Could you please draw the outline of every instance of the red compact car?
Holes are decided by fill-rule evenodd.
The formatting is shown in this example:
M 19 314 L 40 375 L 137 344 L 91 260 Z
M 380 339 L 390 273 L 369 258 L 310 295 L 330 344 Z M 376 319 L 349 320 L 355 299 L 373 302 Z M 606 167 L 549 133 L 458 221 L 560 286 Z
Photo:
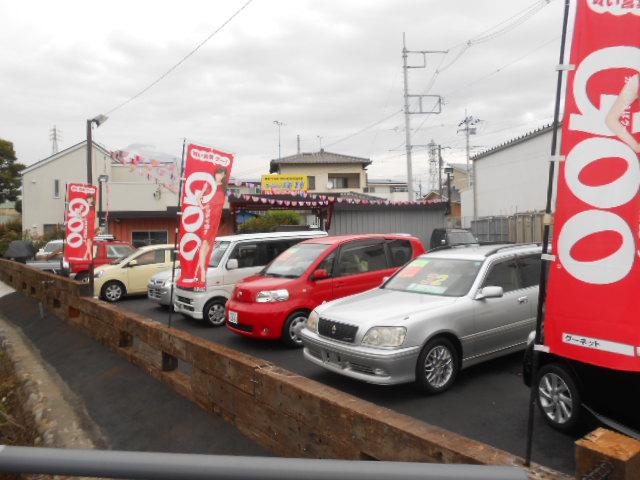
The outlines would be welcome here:
M 365 291 L 379 286 L 385 277 L 392 275 L 397 269 L 426 251 L 420 240 L 411 236 L 396 234 L 383 235 L 371 234 L 325 237 L 307 240 L 288 249 L 269 264 L 260 274 L 247 278 L 236 285 L 231 298 L 227 303 L 227 327 L 233 332 L 247 336 L 265 339 L 281 339 L 290 346 L 302 346 L 300 333 L 310 312 L 321 303 Z

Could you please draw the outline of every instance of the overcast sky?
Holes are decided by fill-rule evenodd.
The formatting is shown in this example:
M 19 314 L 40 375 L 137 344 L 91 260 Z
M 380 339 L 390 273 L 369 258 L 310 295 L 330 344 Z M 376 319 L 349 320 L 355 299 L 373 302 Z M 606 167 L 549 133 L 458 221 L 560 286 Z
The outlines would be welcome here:
M 282 121 L 282 156 L 296 152 L 296 134 L 302 137 L 302 151 L 318 151 L 320 139 L 328 151 L 372 158 L 369 178 L 402 178 L 406 172 L 403 116 L 399 114 L 345 141 L 340 140 L 402 109 L 402 32 L 406 32 L 409 50 L 441 50 L 465 42 L 528 7 L 535 0 L 336 0 L 254 0 L 239 16 L 167 78 L 139 98 L 111 114 L 109 120 L 95 131 L 95 139 L 112 150 L 135 144 L 178 156 L 183 136 L 236 154 L 234 177 L 255 178 L 268 171 L 268 160 L 277 157 L 277 132 L 274 120 Z M 107 2 L 0 0 L 0 47 L 0 137 L 13 141 L 19 160 L 28 165 L 51 154 L 49 132 L 54 124 L 62 131 L 61 149 L 84 140 L 86 119 L 108 111 L 147 85 L 198 44 L 247 0 L 166 2 L 111 0 Z M 483 120 L 471 142 L 477 152 L 551 121 L 563 2 L 555 0 L 521 25 L 495 39 L 473 46 L 439 75 L 430 93 L 443 95 L 446 102 L 440 115 L 431 115 L 413 135 L 413 144 L 425 144 L 431 139 L 453 149 L 443 150 L 447 160 L 464 161 L 463 136 L 455 132 L 466 111 Z M 410 93 L 423 93 L 442 57 L 428 56 L 429 68 L 410 70 Z M 418 180 L 428 181 L 426 151 L 416 148 L 413 168 Z M 459 48 L 444 58 L 441 68 L 453 61 Z M 417 128 L 426 117 L 412 116 L 412 128 Z

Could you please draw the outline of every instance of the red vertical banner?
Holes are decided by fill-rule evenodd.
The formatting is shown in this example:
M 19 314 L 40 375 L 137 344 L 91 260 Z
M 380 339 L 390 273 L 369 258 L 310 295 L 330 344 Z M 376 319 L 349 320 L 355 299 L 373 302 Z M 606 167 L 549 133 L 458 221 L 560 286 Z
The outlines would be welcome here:
M 183 188 L 181 194 L 181 214 L 179 234 L 179 256 L 181 271 L 176 284 L 180 287 L 203 292 L 206 288 L 206 272 L 208 267 L 224 206 L 227 184 L 230 177 L 234 155 L 208 147 L 189 144 L 186 151 Z
M 639 164 L 640 118 L 639 86 L 640 70 L 640 2 L 636 0 L 578 0 L 570 61 L 574 68 L 568 75 L 561 153 L 564 160 L 559 163 L 554 231 L 552 247 L 555 258 L 550 264 L 544 333 L 545 343 L 552 353 L 583 362 L 619 370 L 640 371 L 640 168 Z
M 91 261 L 93 257 L 93 240 L 96 230 L 96 219 L 97 187 L 93 185 L 74 183 L 67 185 L 66 234 L 64 252 L 65 258 L 72 261 Z

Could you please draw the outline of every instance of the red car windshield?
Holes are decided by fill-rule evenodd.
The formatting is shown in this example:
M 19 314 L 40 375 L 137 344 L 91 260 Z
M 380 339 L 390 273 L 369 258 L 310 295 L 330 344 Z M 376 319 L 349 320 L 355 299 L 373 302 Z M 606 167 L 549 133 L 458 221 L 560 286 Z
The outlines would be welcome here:
M 297 278 L 304 274 L 313 263 L 328 249 L 330 245 L 311 243 L 306 244 L 302 243 L 291 247 L 278 256 L 262 273 L 264 276 L 288 278 Z

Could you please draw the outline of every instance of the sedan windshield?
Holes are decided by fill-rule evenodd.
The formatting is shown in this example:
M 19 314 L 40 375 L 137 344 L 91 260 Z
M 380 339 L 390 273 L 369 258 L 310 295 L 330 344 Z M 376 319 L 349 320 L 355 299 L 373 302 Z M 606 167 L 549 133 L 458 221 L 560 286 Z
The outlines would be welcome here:
M 281 254 L 264 270 L 263 275 L 274 277 L 295 278 L 299 277 L 306 272 L 313 262 L 318 259 L 321 254 L 329 248 L 330 245 L 313 243 L 307 244 L 298 244 L 289 248 Z
M 468 293 L 482 264 L 482 261 L 423 257 L 414 260 L 406 266 L 384 285 L 385 289 L 451 297 L 461 297 Z

